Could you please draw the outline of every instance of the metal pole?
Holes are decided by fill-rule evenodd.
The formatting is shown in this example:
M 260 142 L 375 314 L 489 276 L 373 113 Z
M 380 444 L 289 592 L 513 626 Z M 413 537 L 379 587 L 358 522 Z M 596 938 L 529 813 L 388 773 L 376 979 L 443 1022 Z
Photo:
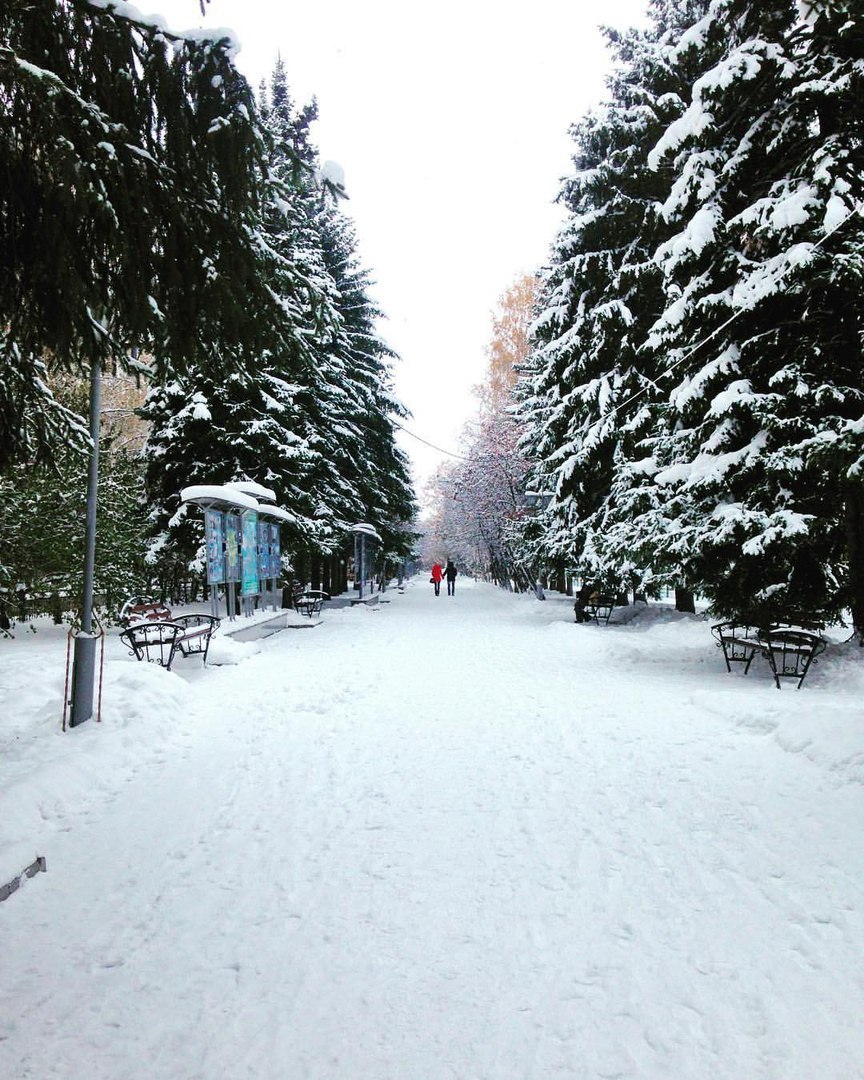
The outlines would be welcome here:
M 80 630 L 74 640 L 70 726 L 74 727 L 92 717 L 95 676 L 96 638 L 92 633 L 92 617 L 94 597 L 95 558 L 100 422 L 101 364 L 94 358 L 91 369 L 90 404 L 90 429 L 92 444 L 89 463 L 85 531 L 85 560 Z

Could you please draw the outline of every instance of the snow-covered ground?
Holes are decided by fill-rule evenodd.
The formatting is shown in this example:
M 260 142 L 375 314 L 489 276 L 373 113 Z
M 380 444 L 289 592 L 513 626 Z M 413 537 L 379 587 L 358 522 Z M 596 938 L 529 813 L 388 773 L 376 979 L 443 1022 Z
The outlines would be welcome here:
M 550 1077 L 686 1080 L 843 1080 L 864 1076 L 864 714 L 864 658 L 854 644 L 831 647 L 800 690 L 775 688 L 765 663 L 728 675 L 704 620 L 657 605 L 618 612 L 619 626 L 576 626 L 569 601 L 553 594 L 546 603 L 458 579 L 456 597 L 435 597 L 423 577 L 379 607 L 325 611 L 321 626 L 214 653 L 229 664 L 201 671 L 200 660 L 178 661 L 176 674 L 133 662 L 113 635 L 107 643 L 103 719 L 60 733 L 66 641 L 53 629 L 0 641 L 0 885 L 41 854 L 48 866 L 0 906 L 0 1074 L 37 1080 L 336 1080 L 545 1080 Z

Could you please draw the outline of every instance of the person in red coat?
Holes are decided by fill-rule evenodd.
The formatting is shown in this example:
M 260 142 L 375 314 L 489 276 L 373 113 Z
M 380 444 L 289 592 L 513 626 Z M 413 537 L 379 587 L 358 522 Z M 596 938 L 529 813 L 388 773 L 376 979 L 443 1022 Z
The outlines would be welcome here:
M 434 585 L 434 592 L 435 596 L 440 595 L 440 586 L 443 576 L 443 568 L 437 561 L 433 563 L 430 580 Z

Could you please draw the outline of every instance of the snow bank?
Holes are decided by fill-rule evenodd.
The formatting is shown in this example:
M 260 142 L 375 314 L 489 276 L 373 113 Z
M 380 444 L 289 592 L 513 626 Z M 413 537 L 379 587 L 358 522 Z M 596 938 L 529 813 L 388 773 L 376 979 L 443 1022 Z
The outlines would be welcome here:
M 73 731 L 62 732 L 64 671 L 60 649 L 53 651 L 54 668 L 46 678 L 23 666 L 9 682 L 6 668 L 0 670 L 5 677 L 0 684 L 1 713 L 13 720 L 11 732 L 5 725 L 2 741 L 3 781 L 0 799 L 0 884 L 10 880 L 43 851 L 50 836 L 63 827 L 67 817 L 108 792 L 116 792 L 124 777 L 177 746 L 176 724 L 193 704 L 194 690 L 184 679 L 159 667 L 120 659 L 107 659 L 104 666 L 101 721 L 91 720 Z M 109 655 L 118 642 L 112 639 L 108 645 Z M 4 694 L 13 692 L 15 705 Z

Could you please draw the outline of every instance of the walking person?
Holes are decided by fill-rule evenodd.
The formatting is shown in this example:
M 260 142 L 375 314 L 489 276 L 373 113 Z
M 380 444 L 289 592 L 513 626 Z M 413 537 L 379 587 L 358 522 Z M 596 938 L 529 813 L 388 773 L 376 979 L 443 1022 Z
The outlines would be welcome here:
M 447 582 L 447 595 L 450 596 L 455 595 L 455 580 L 458 572 L 457 569 L 451 560 L 448 560 L 445 571 L 444 570 Z
M 441 564 L 435 561 L 432 567 L 430 581 L 434 586 L 434 596 L 440 596 L 440 586 L 443 576 L 443 570 Z

